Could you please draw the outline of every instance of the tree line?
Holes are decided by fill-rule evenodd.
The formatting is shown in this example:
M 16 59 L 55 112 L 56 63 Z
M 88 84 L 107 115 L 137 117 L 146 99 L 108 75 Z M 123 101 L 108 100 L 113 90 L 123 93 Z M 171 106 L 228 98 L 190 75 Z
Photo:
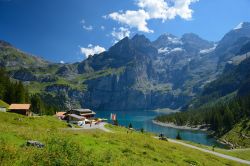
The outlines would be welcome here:
M 29 94 L 27 88 L 25 88 L 21 81 L 15 81 L 11 80 L 9 76 L 5 70 L 6 69 L 0 68 L 0 99 L 4 101 L 9 104 L 14 103 L 24 103 L 29 102 Z
M 31 103 L 31 111 L 39 115 L 52 115 L 61 109 L 56 105 L 58 103 L 56 99 L 56 98 L 51 95 L 47 95 L 37 94 L 30 95 L 27 87 L 25 87 L 21 81 L 12 80 L 9 76 L 7 71 L 3 68 L 0 68 L 0 99 L 9 104 L 16 103 L 22 104 L 23 103 Z
M 243 97 L 237 96 L 228 101 L 223 101 L 216 103 L 211 103 L 201 107 L 194 109 L 189 110 L 184 112 L 180 112 L 168 115 L 164 115 L 156 117 L 156 120 L 167 123 L 173 123 L 180 126 L 186 125 L 193 126 L 200 125 L 204 125 L 208 126 L 211 130 L 215 131 L 216 135 L 220 136 L 232 129 L 234 125 L 235 124 L 239 122 L 243 119 L 246 119 L 250 117 L 250 94 L 249 96 L 245 96 Z

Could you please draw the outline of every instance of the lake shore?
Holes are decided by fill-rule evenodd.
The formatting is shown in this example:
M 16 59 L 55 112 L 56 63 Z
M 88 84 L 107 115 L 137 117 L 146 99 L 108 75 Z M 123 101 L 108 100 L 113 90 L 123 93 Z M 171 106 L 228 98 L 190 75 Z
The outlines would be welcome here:
M 153 110 L 154 112 L 166 114 L 174 113 L 181 112 L 179 110 L 181 109 L 174 109 L 176 110 L 167 108 L 160 108 L 162 109 L 157 109 Z
M 162 126 L 167 127 L 178 129 L 185 130 L 190 130 L 199 131 L 197 130 L 202 131 L 206 131 L 209 129 L 207 128 L 200 128 L 203 127 L 202 125 L 198 125 L 194 127 L 195 126 L 190 126 L 184 125 L 186 126 L 180 126 L 176 125 L 173 123 L 164 123 L 159 121 L 153 120 L 152 121 L 154 124 Z

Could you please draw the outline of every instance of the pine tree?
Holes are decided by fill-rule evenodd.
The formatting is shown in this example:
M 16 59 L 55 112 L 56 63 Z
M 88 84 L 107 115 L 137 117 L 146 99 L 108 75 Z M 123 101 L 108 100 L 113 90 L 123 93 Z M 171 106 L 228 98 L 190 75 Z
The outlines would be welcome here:
M 176 139 L 181 140 L 182 139 L 179 132 L 178 131 L 176 138 Z
M 230 110 L 228 106 L 226 106 L 224 111 L 223 122 L 224 125 L 226 130 L 231 129 L 234 123 L 234 119 L 232 111 Z
M 25 90 L 23 84 L 20 82 L 19 81 L 16 85 L 15 94 L 16 99 L 15 100 L 16 103 L 25 103 Z
M 40 97 L 37 95 L 33 95 L 31 98 L 31 103 L 32 107 L 31 108 L 32 112 L 42 115 L 46 114 L 45 113 L 43 102 L 42 102 Z
M 133 128 L 132 124 L 130 122 L 128 128 Z

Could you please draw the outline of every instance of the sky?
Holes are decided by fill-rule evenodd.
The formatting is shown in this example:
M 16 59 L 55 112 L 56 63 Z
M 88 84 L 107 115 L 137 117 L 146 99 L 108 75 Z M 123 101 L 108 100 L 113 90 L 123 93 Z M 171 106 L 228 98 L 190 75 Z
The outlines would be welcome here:
M 214 41 L 219 41 L 225 34 L 236 26 L 241 22 L 250 22 L 250 0 L 0 0 L 0 39 L 9 42 L 17 48 L 30 54 L 38 56 L 50 61 L 60 63 L 70 63 L 84 60 L 88 56 L 107 50 L 118 41 L 127 36 L 132 37 L 136 34 L 143 34 L 152 41 L 164 33 L 170 33 L 179 37 L 185 33 L 192 32 L 207 40 Z

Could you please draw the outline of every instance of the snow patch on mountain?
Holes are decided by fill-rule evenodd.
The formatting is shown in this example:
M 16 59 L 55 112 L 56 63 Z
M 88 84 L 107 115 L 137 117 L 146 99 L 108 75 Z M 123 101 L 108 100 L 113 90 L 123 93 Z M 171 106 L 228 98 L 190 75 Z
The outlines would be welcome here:
M 168 39 L 171 43 L 176 44 L 184 44 L 182 42 L 179 38 L 173 37 L 169 37 L 168 35 Z
M 164 47 L 166 48 L 159 48 L 158 51 L 159 54 L 164 54 L 162 53 L 167 54 L 174 52 L 179 52 L 184 51 L 182 48 L 178 47 L 172 49 L 168 47 Z
M 243 28 L 243 22 L 240 23 L 233 29 L 236 30 Z
M 206 54 L 210 53 L 216 49 L 217 45 L 216 43 L 213 47 L 206 49 L 200 50 L 200 52 L 198 53 L 202 54 Z
M 181 48 L 178 47 L 173 49 L 172 48 L 171 52 L 178 52 L 185 51 Z
M 164 48 L 159 48 L 158 51 L 159 54 L 166 53 L 168 53 L 170 50 L 170 48 L 166 47 Z

